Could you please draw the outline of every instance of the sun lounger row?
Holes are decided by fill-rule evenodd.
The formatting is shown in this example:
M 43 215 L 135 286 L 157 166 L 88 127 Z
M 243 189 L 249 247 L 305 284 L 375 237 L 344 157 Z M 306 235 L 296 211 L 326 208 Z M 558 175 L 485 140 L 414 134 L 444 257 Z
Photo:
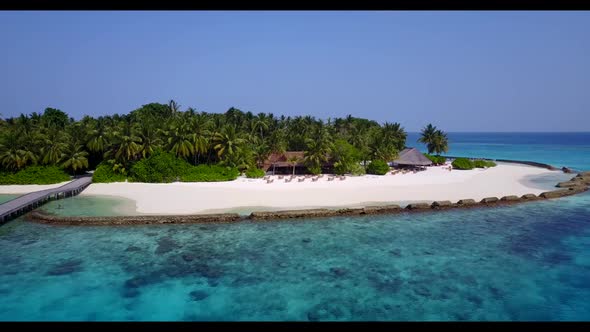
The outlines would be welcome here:
M 296 182 L 303 182 L 310 177 L 312 182 L 316 182 L 325 175 L 322 175 L 324 174 L 317 176 L 309 175 L 311 176 L 305 175 L 307 176 L 299 177 Z M 293 178 L 294 179 L 298 177 L 292 175 L 286 178 L 284 177 L 286 176 L 278 176 L 278 179 L 284 179 L 284 182 L 287 183 L 292 182 Z M 328 176 L 327 180 L 330 181 L 337 179 L 341 180 L 341 181 L 346 179 L 346 176 Z M 275 182 L 273 181 L 275 180 L 270 177 L 272 176 L 267 176 L 263 177 L 263 179 L 268 184 Z

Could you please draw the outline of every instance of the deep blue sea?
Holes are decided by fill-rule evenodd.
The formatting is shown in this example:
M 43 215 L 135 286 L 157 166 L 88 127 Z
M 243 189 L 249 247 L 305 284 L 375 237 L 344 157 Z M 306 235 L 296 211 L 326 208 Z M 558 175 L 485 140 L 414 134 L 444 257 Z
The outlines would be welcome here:
M 40 225 L 19 219 L 0 227 L 0 320 L 71 321 L 159 321 L 163 320 L 232 321 L 306 321 L 311 320 L 368 321 L 491 321 L 547 321 L 590 320 L 590 193 L 567 198 L 523 204 L 509 207 L 388 216 L 229 224 L 177 225 L 114 227 L 73 227 Z M 590 170 L 590 134 L 451 134 L 451 155 L 529 160 Z M 115 205 L 112 201 L 89 199 L 79 206 L 93 212 Z

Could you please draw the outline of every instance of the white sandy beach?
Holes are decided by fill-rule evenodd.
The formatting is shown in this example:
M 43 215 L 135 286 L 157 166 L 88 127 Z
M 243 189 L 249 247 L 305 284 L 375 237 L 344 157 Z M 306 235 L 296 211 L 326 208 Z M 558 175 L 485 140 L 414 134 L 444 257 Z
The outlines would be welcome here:
M 467 171 L 455 170 L 450 172 L 442 167 L 430 167 L 424 172 L 379 176 L 369 175 L 358 177 L 348 177 L 344 180 L 327 181 L 327 174 L 316 183 L 307 178 L 304 182 L 278 180 L 276 175 L 274 183 L 268 184 L 264 180 L 240 178 L 230 182 L 202 183 L 181 183 L 161 184 L 127 183 L 93 184 L 80 194 L 84 196 L 96 195 L 119 196 L 136 201 L 137 212 L 151 214 L 180 214 L 205 213 L 254 209 L 289 209 L 321 207 L 360 206 L 387 203 L 418 201 L 450 200 L 454 202 L 460 199 L 470 198 L 477 200 L 491 196 L 522 195 L 528 193 L 538 194 L 546 190 L 527 186 L 525 178 L 531 176 L 541 176 L 559 173 L 531 166 L 511 164 L 500 164 L 496 167 L 487 169 L 476 169 Z
M 25 194 L 31 192 L 54 188 L 59 187 L 70 182 L 68 181 L 60 183 L 47 185 L 0 185 L 0 194 Z

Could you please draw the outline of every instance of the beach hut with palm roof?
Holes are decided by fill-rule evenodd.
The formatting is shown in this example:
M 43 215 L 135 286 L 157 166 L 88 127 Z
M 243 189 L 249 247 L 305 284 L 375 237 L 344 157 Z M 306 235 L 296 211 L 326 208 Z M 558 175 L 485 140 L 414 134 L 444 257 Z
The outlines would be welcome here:
M 412 167 L 428 166 L 432 165 L 432 161 L 425 156 L 418 150 L 415 148 L 406 148 L 400 152 L 397 159 L 393 161 L 393 165 L 404 166 L 414 166 Z

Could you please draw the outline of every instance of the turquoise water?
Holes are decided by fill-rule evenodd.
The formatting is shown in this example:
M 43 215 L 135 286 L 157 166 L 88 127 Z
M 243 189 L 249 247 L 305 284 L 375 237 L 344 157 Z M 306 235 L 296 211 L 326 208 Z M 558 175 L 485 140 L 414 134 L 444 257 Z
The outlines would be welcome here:
M 450 148 L 448 152 L 449 156 L 484 157 L 498 159 L 525 160 L 546 163 L 558 167 L 564 166 L 580 170 L 590 170 L 590 133 L 585 133 L 448 133 Z M 417 143 L 419 133 L 408 133 L 407 146 L 414 146 L 426 152 L 424 145 Z
M 260 223 L 121 227 L 56 227 L 17 221 L 1 228 L 0 320 L 356 320 L 587 320 L 590 316 L 590 254 L 590 194 L 505 208 L 392 216 Z
M 52 201 L 42 206 L 40 210 L 56 215 L 69 216 L 106 216 L 129 215 L 138 215 L 134 201 L 120 197 L 96 196 L 90 196 L 82 195 L 65 199 Z
M 114 227 L 74 227 L 41 225 L 18 219 L 0 228 L 0 320 L 148 321 L 167 320 L 268 320 L 273 321 L 344 320 L 469 320 L 590 320 L 590 192 L 574 197 L 522 204 L 509 207 L 401 215 L 272 222 L 247 222 L 236 224 L 170 225 Z M 104 211 L 114 214 L 128 203 L 79 197 L 50 203 L 62 205 L 63 214 L 84 210 L 89 216 Z M 580 154 L 563 154 L 562 164 L 590 170 L 586 148 L 590 143 L 583 140 Z M 526 149 L 519 142 L 500 149 L 481 148 L 480 152 L 501 153 Z M 518 158 L 546 162 L 532 157 L 543 153 L 530 146 L 528 153 Z M 539 186 L 548 186 L 551 178 L 527 179 Z M 566 144 L 554 139 L 555 145 L 565 148 Z
M 0 203 L 3 203 L 13 199 L 19 196 L 20 195 L 6 194 L 0 194 Z

